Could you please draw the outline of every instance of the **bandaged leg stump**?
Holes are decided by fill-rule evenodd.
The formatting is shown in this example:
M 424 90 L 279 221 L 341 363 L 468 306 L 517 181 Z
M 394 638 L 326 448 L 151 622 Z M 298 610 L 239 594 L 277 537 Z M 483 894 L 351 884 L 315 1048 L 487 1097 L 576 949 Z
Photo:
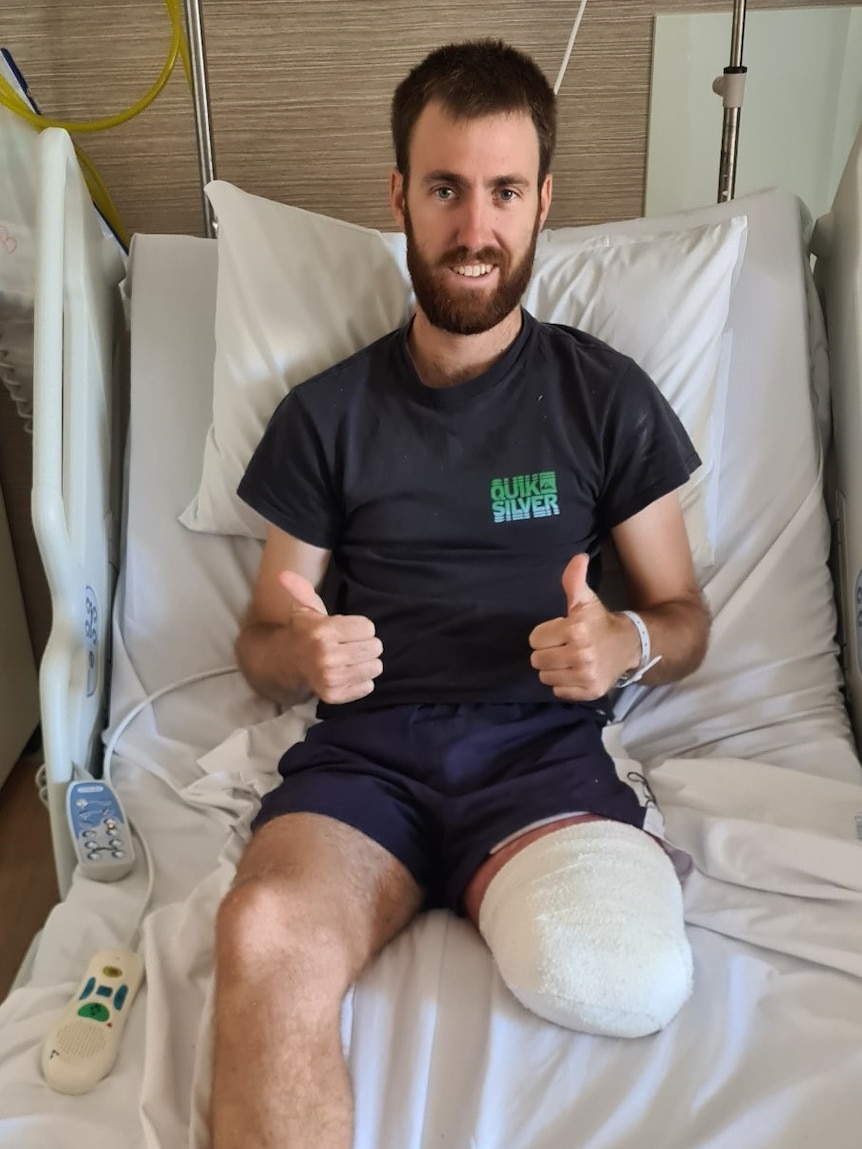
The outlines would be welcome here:
M 669 856 L 647 833 L 627 824 L 602 820 L 569 825 L 531 842 L 510 859 L 493 878 L 480 905 L 479 928 L 494 957 L 504 982 L 523 1005 L 542 1018 L 568 1028 L 593 1034 L 628 1037 L 644 1036 L 666 1027 L 689 996 L 692 988 L 692 955 L 684 929 L 682 889 Z

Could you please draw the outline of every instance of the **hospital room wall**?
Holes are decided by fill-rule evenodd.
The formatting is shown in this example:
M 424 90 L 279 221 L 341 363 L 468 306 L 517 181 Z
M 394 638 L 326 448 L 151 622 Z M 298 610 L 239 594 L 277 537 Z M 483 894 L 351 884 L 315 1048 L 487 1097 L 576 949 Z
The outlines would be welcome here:
M 426 50 L 449 39 L 497 35 L 532 53 L 552 80 L 557 74 L 578 0 L 423 0 L 315 0 L 202 0 L 208 57 L 217 174 L 247 190 L 371 226 L 391 227 L 385 192 L 391 154 L 388 132 L 388 105 L 394 85 Z M 555 197 L 550 224 L 595 222 L 638 215 L 643 211 L 653 20 L 661 12 L 726 12 L 728 50 L 730 37 L 730 0 L 590 0 L 561 95 Z M 100 115 L 132 105 L 157 75 L 168 46 L 169 28 L 163 0 L 4 0 L 0 43 L 12 51 L 43 111 L 75 120 Z M 191 99 L 179 66 L 164 92 L 148 111 L 122 127 L 82 139 L 114 196 L 122 219 L 129 231 L 203 233 Z M 0 394 L 0 480 L 7 505 L 34 646 L 40 654 L 50 625 L 50 611 L 29 524 L 29 441 L 16 421 L 13 406 Z M 836 0 L 762 1 L 748 8 L 837 7 Z

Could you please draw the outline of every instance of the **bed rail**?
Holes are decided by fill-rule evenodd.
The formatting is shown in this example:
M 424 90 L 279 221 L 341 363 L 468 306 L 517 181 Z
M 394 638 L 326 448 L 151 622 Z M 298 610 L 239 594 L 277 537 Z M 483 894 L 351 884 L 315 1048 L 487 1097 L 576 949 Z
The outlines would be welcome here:
M 817 221 L 810 247 L 817 258 L 815 277 L 824 305 L 829 348 L 835 472 L 833 513 L 837 548 L 836 561 L 848 706 L 858 746 L 862 752 L 862 127 L 860 129 L 840 180 L 831 211 Z
M 40 668 L 40 696 L 50 822 L 59 891 L 63 898 L 70 887 L 74 861 L 64 810 L 66 786 L 75 772 L 99 772 L 100 738 L 105 719 L 110 606 L 115 580 L 115 509 L 112 479 L 119 456 L 113 398 L 115 333 L 119 304 L 117 286 L 124 272 L 124 261 L 114 243 L 101 232 L 67 132 L 48 128 L 40 135 L 34 334 L 34 417 L 32 519 L 52 599 L 52 626 Z

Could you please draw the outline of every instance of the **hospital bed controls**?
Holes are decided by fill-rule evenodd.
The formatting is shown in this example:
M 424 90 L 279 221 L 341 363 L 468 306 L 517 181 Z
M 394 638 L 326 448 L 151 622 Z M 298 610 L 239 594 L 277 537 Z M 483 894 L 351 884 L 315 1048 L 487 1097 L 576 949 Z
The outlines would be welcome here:
M 105 950 L 97 953 L 91 960 L 80 985 L 45 1041 L 42 1052 L 42 1070 L 46 1081 L 53 1090 L 66 1094 L 83 1094 L 108 1074 L 116 1061 L 120 1042 L 130 1010 L 126 1007 L 131 1004 L 143 979 L 144 967 L 141 958 L 131 951 Z
M 116 881 L 133 870 L 135 858 L 128 821 L 114 790 L 104 781 L 87 780 L 70 783 L 67 795 L 67 814 L 77 860 L 82 872 L 86 877 L 102 881 Z

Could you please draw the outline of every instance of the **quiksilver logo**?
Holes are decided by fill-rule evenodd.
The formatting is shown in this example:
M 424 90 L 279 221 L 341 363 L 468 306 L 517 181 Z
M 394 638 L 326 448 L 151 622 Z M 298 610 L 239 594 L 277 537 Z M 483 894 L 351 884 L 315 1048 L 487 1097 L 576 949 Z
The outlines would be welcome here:
M 507 522 L 560 515 L 558 500 L 556 473 L 552 471 L 492 479 L 490 488 L 491 506 L 495 523 Z

